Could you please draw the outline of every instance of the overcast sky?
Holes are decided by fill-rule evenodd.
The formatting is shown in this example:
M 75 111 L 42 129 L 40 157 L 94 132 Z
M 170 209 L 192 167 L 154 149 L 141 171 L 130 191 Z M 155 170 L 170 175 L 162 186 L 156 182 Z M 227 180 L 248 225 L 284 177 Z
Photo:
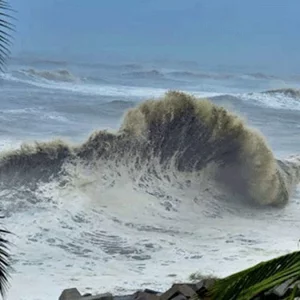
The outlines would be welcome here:
M 186 60 L 195 60 L 201 63 L 212 64 L 267 66 L 277 66 L 283 69 L 291 68 L 296 69 L 300 67 L 300 0 L 294 0 L 153 0 L 10 0 L 11 5 L 17 10 L 17 31 L 14 44 L 13 53 L 26 52 L 45 53 L 60 58 L 79 56 L 88 59 L 99 59 L 108 53 L 112 55 L 138 59 L 167 58 Z

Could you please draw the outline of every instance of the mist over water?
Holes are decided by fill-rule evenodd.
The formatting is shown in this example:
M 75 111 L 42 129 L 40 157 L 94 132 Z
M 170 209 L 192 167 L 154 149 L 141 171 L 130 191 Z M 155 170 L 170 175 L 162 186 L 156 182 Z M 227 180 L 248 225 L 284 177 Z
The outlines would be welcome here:
M 259 261 L 296 249 L 299 229 L 299 154 L 300 145 L 299 134 L 300 100 L 297 82 L 293 79 L 281 78 L 257 72 L 252 74 L 222 73 L 184 68 L 170 68 L 127 63 L 90 65 L 38 60 L 14 64 L 0 80 L 2 89 L 0 114 L 1 136 L 0 179 L 1 209 L 5 226 L 14 233 L 12 288 L 10 292 L 11 299 L 18 299 L 18 290 L 24 289 L 24 298 L 53 299 L 66 287 L 78 286 L 82 292 L 113 291 L 120 293 L 145 287 L 161 289 L 178 280 L 186 280 L 188 275 L 196 271 L 223 276 Z M 28 284 L 35 277 L 36 286 Z

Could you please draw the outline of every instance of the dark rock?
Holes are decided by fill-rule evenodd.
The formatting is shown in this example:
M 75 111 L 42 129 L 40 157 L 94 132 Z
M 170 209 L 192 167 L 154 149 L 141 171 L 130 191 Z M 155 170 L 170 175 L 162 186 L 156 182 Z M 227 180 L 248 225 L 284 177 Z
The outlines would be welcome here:
M 289 286 L 289 294 L 292 293 L 293 290 L 296 285 L 297 287 L 296 296 L 299 297 L 300 297 L 300 281 L 299 280 L 295 281 L 292 285 Z
M 135 295 L 131 295 L 133 294 L 129 295 L 114 296 L 113 299 L 114 300 L 134 300 Z
M 144 291 L 145 293 L 154 294 L 160 294 L 160 292 L 149 289 L 145 289 Z
M 83 299 L 85 300 L 113 300 L 113 295 L 110 293 L 103 293 L 105 294 L 100 294 L 93 296 L 88 296 Z
M 265 295 L 270 296 L 275 299 L 280 298 L 286 295 L 289 290 L 291 285 L 295 279 L 293 278 L 292 278 L 277 286 L 276 286 L 270 290 L 266 293 L 265 294 Z
M 212 278 L 207 278 L 209 279 L 204 279 L 197 283 L 194 289 L 199 296 L 204 296 L 204 295 L 208 290 L 208 289 L 212 287 L 216 281 L 216 279 Z
M 172 298 L 172 300 L 187 300 L 187 299 L 184 295 L 180 294 Z
M 298 281 L 292 282 L 294 283 L 290 285 L 290 288 L 294 288 L 297 284 L 298 288 L 300 288 L 300 280 L 296 280 Z
M 65 289 L 61 294 L 59 298 L 59 300 L 76 300 L 81 298 L 81 294 L 79 292 L 76 288 L 71 288 L 69 289 Z
M 191 288 L 196 292 L 200 290 L 204 285 L 204 281 L 201 281 L 197 283 L 185 283 L 185 285 L 189 286 Z
M 91 293 L 87 293 L 81 296 L 84 297 L 92 296 L 92 294 Z
M 154 291 L 151 291 L 150 293 L 143 291 L 139 291 L 137 292 L 133 295 L 133 299 L 136 300 L 158 300 L 159 298 L 159 296 L 152 292 Z
M 179 295 L 182 295 L 188 299 L 195 295 L 196 294 L 195 290 L 191 287 L 189 285 L 191 284 L 174 284 L 172 287 L 160 296 L 160 300 L 169 300 L 174 298 Z

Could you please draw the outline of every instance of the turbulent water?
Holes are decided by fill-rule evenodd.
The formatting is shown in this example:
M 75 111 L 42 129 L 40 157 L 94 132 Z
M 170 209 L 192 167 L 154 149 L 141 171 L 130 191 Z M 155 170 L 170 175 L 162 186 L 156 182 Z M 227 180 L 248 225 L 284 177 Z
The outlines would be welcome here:
M 81 292 L 109 292 L 122 293 L 145 287 L 157 289 L 167 288 L 174 281 L 185 280 L 194 272 L 223 276 L 260 261 L 297 249 L 299 228 L 300 198 L 297 188 L 300 178 L 300 94 L 294 78 L 282 78 L 262 73 L 240 74 L 233 72 L 221 73 L 145 64 L 73 64 L 68 62 L 27 60 L 12 62 L 7 73 L 1 76 L 0 134 L 1 156 L 0 160 L 1 212 L 4 226 L 16 235 L 11 236 L 13 269 L 9 299 L 56 299 L 63 288 L 77 286 Z

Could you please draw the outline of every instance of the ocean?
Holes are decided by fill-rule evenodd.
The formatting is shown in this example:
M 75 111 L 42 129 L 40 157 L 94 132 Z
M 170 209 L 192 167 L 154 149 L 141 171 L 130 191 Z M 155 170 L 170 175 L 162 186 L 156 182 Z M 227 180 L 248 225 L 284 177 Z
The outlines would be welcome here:
M 116 294 L 128 293 L 142 288 L 165 289 L 175 282 L 187 281 L 191 273 L 198 272 L 204 275 L 225 276 L 257 263 L 298 249 L 300 222 L 300 194 L 297 186 L 300 176 L 300 137 L 300 105 L 299 78 L 295 76 L 275 76 L 258 72 L 254 73 L 228 70 L 209 72 L 195 66 L 181 64 L 172 66 L 161 63 L 84 63 L 27 58 L 12 60 L 5 74 L 0 75 L 1 94 L 0 119 L 0 183 L 2 226 L 11 231 L 12 269 L 8 299 L 57 299 L 64 288 L 77 287 L 81 293 L 112 292 Z

